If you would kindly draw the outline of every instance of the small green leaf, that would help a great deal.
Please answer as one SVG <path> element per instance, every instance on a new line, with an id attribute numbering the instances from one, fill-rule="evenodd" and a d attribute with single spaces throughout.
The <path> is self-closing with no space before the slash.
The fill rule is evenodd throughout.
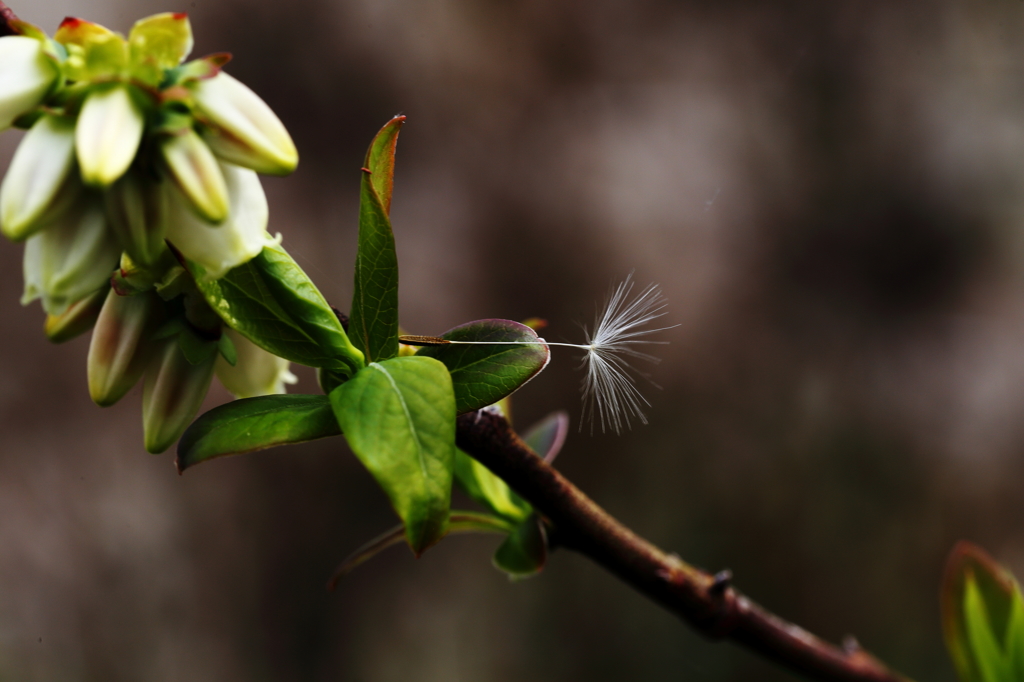
<path id="1" fill-rule="evenodd" d="M 534 514 L 519 524 L 498 549 L 492 559 L 495 567 L 505 572 L 514 580 L 523 579 L 534 575 L 543 569 L 547 556 L 547 540 L 544 528 L 538 517 Z"/>
<path id="2" fill-rule="evenodd" d="M 496 476 L 484 466 L 462 451 L 457 449 L 455 459 L 455 479 L 466 493 L 474 500 L 501 517 L 516 523 L 523 521 L 532 514 L 532 507 L 512 491 L 503 480 Z"/>
<path id="3" fill-rule="evenodd" d="M 351 554 L 341 563 L 328 583 L 328 589 L 333 591 L 340 579 L 362 564 L 386 549 L 402 541 L 405 536 L 405 526 L 400 524 L 368 542 Z M 498 517 L 483 513 L 452 510 L 445 535 L 465 533 L 511 533 L 515 529 L 512 525 Z"/>
<path id="4" fill-rule="evenodd" d="M 193 38 L 189 20 L 184 13 L 163 13 L 150 16 L 137 21 L 131 30 L 128 39 L 131 58 L 136 67 L 146 67 L 141 70 L 148 74 L 151 70 L 159 76 L 154 79 L 154 85 L 159 83 L 164 69 L 176 68 L 192 50 Z"/>
<path id="5" fill-rule="evenodd" d="M 234 343 L 226 333 L 222 333 L 218 342 L 218 350 L 226 362 L 232 367 L 236 366 L 238 357 L 237 350 Z"/>
<path id="6" fill-rule="evenodd" d="M 1013 672 L 1018 650 L 1024 645 L 1020 640 L 1024 635 L 1024 604 L 1019 587 L 1013 577 L 980 548 L 970 543 L 959 542 L 947 560 L 941 596 L 942 622 L 947 647 L 962 682 L 998 682 L 1021 679 Z"/>
<path id="7" fill-rule="evenodd" d="M 495 345 L 475 345 L 449 344 L 423 347 L 417 352 L 417 356 L 433 357 L 443 362 L 451 374 L 455 391 L 457 411 L 462 414 L 490 405 L 511 394 L 541 371 L 548 363 L 550 356 L 548 347 L 533 330 L 519 323 L 507 320 L 488 319 L 468 323 L 451 329 L 441 337 L 447 340 L 457 341 L 489 342 Z"/>
<path id="8" fill-rule="evenodd" d="M 391 201 L 393 191 L 394 163 L 398 134 L 406 118 L 400 115 L 395 117 L 381 129 L 371 144 L 363 166 L 370 171 L 369 175 L 374 192 L 380 200 L 386 214 L 390 214 Z"/>
<path id="9" fill-rule="evenodd" d="M 988 610 L 973 576 L 969 574 L 965 582 L 965 588 L 963 609 L 964 627 L 976 668 L 983 682 L 1015 682 L 1009 677 L 1008 661 L 992 628 L 993 624 L 990 619 Z"/>
<path id="10" fill-rule="evenodd" d="M 330 399 L 338 421 L 353 451 L 387 493 L 395 510 L 405 525 L 407 542 L 417 556 L 443 536 L 448 519 L 455 452 L 455 409 L 450 377 L 442 364 L 436 360 L 412 356 L 371 363 L 352 378 L 331 392 Z"/>
<path id="11" fill-rule="evenodd" d="M 394 167 L 394 152 L 399 130 L 405 117 L 396 117 L 382 128 L 371 144 L 365 159 L 361 185 L 358 244 L 350 328 L 355 345 L 364 352 L 367 361 L 382 361 L 398 355 L 398 266 L 394 239 L 389 216 Z"/>
<path id="12" fill-rule="evenodd" d="M 265 350 L 293 362 L 313 367 L 332 369 L 351 377 L 363 364 L 361 353 L 353 347 L 332 309 L 306 274 L 281 246 L 266 246 L 259 255 L 248 262 L 231 270 L 221 280 L 208 280 L 202 267 L 192 262 L 186 263 L 208 304 L 228 325 Z"/>
<path id="13" fill-rule="evenodd" d="M 183 330 L 179 333 L 177 339 L 183 354 L 188 362 L 193 365 L 198 365 L 208 361 L 213 356 L 217 353 L 218 347 L 218 342 L 201 338 L 192 328 L 186 325 Z"/>
<path id="14" fill-rule="evenodd" d="M 179 443 L 176 463 L 179 473 L 196 464 L 219 457 L 246 453 L 279 445 L 298 443 L 341 434 L 328 397 L 316 395 L 271 395 L 237 400 L 215 408 L 199 417 L 184 433 Z"/>
<path id="15" fill-rule="evenodd" d="M 1018 591 L 1012 610 L 1004 648 L 1008 652 L 1010 673 L 1013 680 L 1024 680 L 1024 600 Z"/>

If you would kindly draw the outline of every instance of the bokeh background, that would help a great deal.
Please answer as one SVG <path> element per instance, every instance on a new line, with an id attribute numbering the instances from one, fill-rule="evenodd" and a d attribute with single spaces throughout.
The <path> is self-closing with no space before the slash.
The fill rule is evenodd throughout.
<path id="1" fill-rule="evenodd" d="M 267 99 L 293 133 L 303 159 L 294 177 L 266 180 L 273 225 L 332 302 L 344 309 L 351 294 L 359 167 L 372 134 L 396 112 L 409 115 L 399 145 L 393 217 L 399 250 L 403 326 L 428 335 L 479 317 L 546 317 L 548 339 L 574 341 L 611 284 L 635 269 L 638 282 L 659 282 L 671 304 L 661 363 L 651 370 L 649 425 L 619 436 L 573 432 L 557 464 L 602 505 L 652 541 L 707 569 L 732 568 L 740 588 L 769 608 L 835 641 L 849 632 L 892 665 L 919 680 L 954 680 L 941 644 L 937 595 L 944 557 L 958 538 L 975 540 L 1024 577 L 1024 3 L 959 0 L 866 2 L 427 0 L 192 0 L 173 6 L 148 0 L 14 0 L 20 17 L 53 32 L 64 14 L 82 16 L 126 32 L 135 19 L 162 10 L 186 10 L 193 17 L 197 53 L 234 52 L 229 70 Z M 712 643 L 579 556 L 557 551 L 541 576 L 515 585 L 489 566 L 494 537 L 452 537 L 417 561 L 398 547 L 357 570 L 329 595 L 324 582 L 346 553 L 395 522 L 383 495 L 338 439 L 221 460 L 176 476 L 171 455 L 149 456 L 141 448 L 140 390 L 105 411 L 90 404 L 85 383 L 86 336 L 60 347 L 46 344 L 39 307 L 19 307 L 21 246 L 3 243 L 0 260 L 0 680 L 307 681 L 794 680 L 730 643 Z M 570 350 L 515 397 L 520 427 L 563 407 L 579 422 L 577 359 Z M 6 166 L 21 134 L 0 136 L 0 169 Z M 301 371 L 300 391 L 316 391 L 311 372 Z M 228 399 L 216 388 L 208 407 Z"/>

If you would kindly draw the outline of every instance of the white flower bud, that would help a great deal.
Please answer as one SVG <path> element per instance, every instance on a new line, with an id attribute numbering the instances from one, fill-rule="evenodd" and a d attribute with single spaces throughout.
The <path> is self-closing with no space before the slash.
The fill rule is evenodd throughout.
<path id="1" fill-rule="evenodd" d="M 298 155 L 295 145 L 283 124 L 266 103 L 244 84 L 223 71 L 212 78 L 200 80 L 195 84 L 194 95 L 200 118 L 211 126 L 204 137 L 213 152 L 226 161 L 266 174 L 284 175 L 294 171 L 298 163 Z"/>
<path id="2" fill-rule="evenodd" d="M 217 359 L 215 369 L 216 375 L 225 388 L 236 398 L 243 398 L 286 393 L 285 385 L 297 383 L 297 379 L 289 370 L 290 365 L 289 361 L 265 351 L 232 329 L 225 327 L 223 333 L 227 334 L 234 345 L 237 355 L 236 365 L 232 366 L 221 355 Z"/>
<path id="3" fill-rule="evenodd" d="M 23 240 L 49 222 L 56 219 L 76 201 L 80 188 L 78 180 L 71 171 L 74 163 L 75 126 L 73 119 L 44 115 L 38 120 L 24 137 L 13 158 L 0 190 L 0 226 L 5 236 L 16 241 Z"/>
<path id="4" fill-rule="evenodd" d="M 145 447 L 150 452 L 156 454 L 163 452 L 177 440 L 193 419 L 201 406 L 213 377 L 215 355 L 211 354 L 208 360 L 195 365 L 189 363 L 179 346 L 178 340 L 174 338 L 164 343 L 150 363 L 145 376 L 143 395 L 143 419 Z"/>
<path id="5" fill-rule="evenodd" d="M 24 257 L 25 290 L 22 299 L 23 305 L 41 297 L 44 310 L 51 315 L 60 315 L 72 304 L 101 288 L 110 277 L 118 262 L 119 248 L 113 233 L 108 229 L 102 207 L 95 201 L 83 201 L 59 220 L 31 237 L 26 243 Z"/>
<path id="6" fill-rule="evenodd" d="M 44 53 L 42 42 L 26 36 L 0 36 L 0 131 L 9 128 L 15 119 L 28 112 L 40 104 L 53 85 L 59 74 L 58 66 Z"/>
<path id="7" fill-rule="evenodd" d="M 265 233 L 269 215 L 268 203 L 256 172 L 220 162 L 220 169 L 225 179 L 230 203 L 228 219 L 219 226 L 210 225 L 196 216 L 187 199 L 175 190 L 171 201 L 167 238 L 185 257 L 204 267 L 208 278 L 215 279 L 221 277 L 230 270 L 259 254 L 263 246 L 274 241 Z"/>
<path id="8" fill-rule="evenodd" d="M 112 184 L 126 172 L 137 152 L 143 132 L 144 118 L 142 111 L 132 98 L 126 85 L 118 85 L 107 89 L 96 91 L 88 96 L 81 110 L 76 128 L 76 148 L 82 179 L 87 185 L 104 188 Z"/>
<path id="9" fill-rule="evenodd" d="M 146 336 L 151 334 L 160 312 L 160 301 L 152 292 L 130 296 L 120 296 L 112 288 L 108 294 L 96 322 L 90 344 L 87 363 L 87 373 L 90 396 L 95 403 L 101 406 L 113 405 L 131 389 L 142 375 L 151 355 L 152 344 L 147 342 Z"/>
<path id="10" fill-rule="evenodd" d="M 161 142 L 160 148 L 165 162 L 172 178 L 177 186 L 202 218 L 211 223 L 220 224 L 227 218 L 229 209 L 227 188 L 217 160 L 208 147 L 194 130 L 188 129 L 179 134 L 168 137 Z"/>

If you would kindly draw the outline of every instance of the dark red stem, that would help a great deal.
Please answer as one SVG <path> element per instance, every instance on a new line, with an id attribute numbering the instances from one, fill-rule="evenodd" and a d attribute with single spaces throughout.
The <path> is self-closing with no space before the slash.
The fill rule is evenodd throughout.
<path id="1" fill-rule="evenodd" d="M 773 661 L 816 680 L 843 682 L 911 682 L 860 648 L 852 638 L 843 648 L 832 645 L 763 609 L 731 586 L 728 571 L 713 577 L 654 546 L 618 522 L 524 444 L 500 414 L 485 410 L 458 417 L 457 445 L 483 464 L 539 510 L 552 525 L 557 544 L 584 554 L 667 609 L 674 612 L 710 638 L 729 638 Z"/>
<path id="2" fill-rule="evenodd" d="M 14 35 L 18 33 L 11 25 L 11 22 L 19 20 L 18 19 L 14 12 L 5 3 L 0 0 L 0 37 L 8 35 Z"/>

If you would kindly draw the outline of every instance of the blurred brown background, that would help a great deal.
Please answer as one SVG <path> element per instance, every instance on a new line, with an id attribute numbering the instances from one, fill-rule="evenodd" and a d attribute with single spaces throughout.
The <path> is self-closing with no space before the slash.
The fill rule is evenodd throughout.
<path id="1" fill-rule="evenodd" d="M 181 9 L 193 17 L 197 55 L 229 49 L 236 57 L 228 69 L 263 96 L 291 129 L 303 159 L 294 177 L 266 180 L 273 224 L 331 301 L 344 308 L 351 293 L 359 167 L 372 133 L 397 112 L 410 116 L 400 141 L 393 215 L 401 265 L 403 325 L 426 335 L 480 317 L 548 318 L 548 339 L 574 341 L 611 284 L 634 268 L 640 283 L 659 282 L 671 302 L 669 344 L 652 376 L 650 423 L 620 437 L 572 433 L 558 464 L 582 488 L 640 533 L 702 567 L 734 569 L 739 587 L 768 607 L 835 641 L 850 632 L 889 663 L 920 680 L 953 680 L 939 634 L 937 592 L 944 556 L 958 538 L 975 539 L 1024 577 L 1024 3 L 1009 1 L 879 2 L 374 0 L 196 0 L 170 6 L 148 0 L 12 1 L 20 16 L 52 32 L 67 13 L 126 32 L 137 17 Z M 170 454 L 153 457 L 142 451 L 138 389 L 113 409 L 90 404 L 85 385 L 86 337 L 56 348 L 45 343 L 39 307 L 19 308 L 21 246 L 0 243 L 0 666 L 1 680 L 426 680 L 794 680 L 729 643 L 712 643 L 578 556 L 558 551 L 541 577 L 513 585 L 489 566 L 494 537 L 450 538 L 419 561 L 397 548 L 354 572 L 333 595 L 323 585 L 342 556 L 395 521 L 385 499 L 338 439 L 209 463 L 178 478 Z M 564 406 L 579 420 L 577 359 L 569 351 L 516 397 L 520 426 Z M 5 167 L 20 136 L 0 137 L 0 168 Z M 316 391 L 307 371 L 299 390 Z"/>

